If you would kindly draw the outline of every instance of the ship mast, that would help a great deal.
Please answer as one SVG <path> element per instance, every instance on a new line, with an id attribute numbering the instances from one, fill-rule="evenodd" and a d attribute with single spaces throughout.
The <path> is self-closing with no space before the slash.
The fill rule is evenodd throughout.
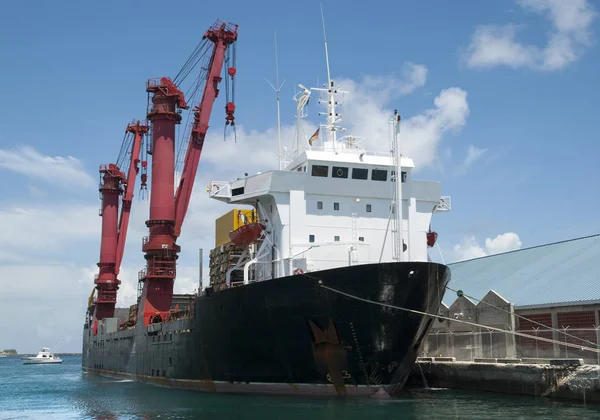
<path id="1" fill-rule="evenodd" d="M 281 139 L 280 101 L 280 91 L 285 82 L 285 79 L 280 86 L 278 80 L 278 60 L 277 43 L 276 32 L 275 34 L 275 59 L 276 75 L 276 79 L 275 86 L 273 85 L 267 80 L 267 83 L 276 91 L 277 99 L 277 125 L 278 147 L 278 163 L 277 167 L 280 171 L 282 168 Z"/>
<path id="2" fill-rule="evenodd" d="M 338 93 L 347 93 L 347 92 L 335 89 L 334 86 L 334 82 L 331 78 L 327 43 L 324 17 L 323 10 L 321 5 L 322 22 L 323 28 L 325 52 L 328 85 L 326 89 L 322 88 L 312 88 L 312 90 L 327 92 L 327 121 L 326 128 L 328 129 L 328 133 L 325 139 L 325 143 L 331 142 L 331 146 L 335 152 L 337 140 L 336 132 L 339 128 L 336 124 L 340 121 L 338 112 L 336 114 L 336 107 L 337 103 L 334 96 Z M 323 101 L 319 99 L 319 103 L 323 103 Z M 321 111 L 318 115 L 324 115 Z"/>
<path id="3" fill-rule="evenodd" d="M 403 256 L 404 248 L 402 219 L 403 221 L 402 178 L 402 171 L 399 130 L 401 118 L 397 110 L 394 110 L 394 115 L 391 121 L 393 128 L 393 135 L 391 139 L 391 147 L 393 163 L 395 174 L 394 178 L 395 182 L 393 194 L 393 207 L 395 211 L 393 220 L 394 224 L 392 228 L 393 241 L 393 256 L 399 263 L 404 260 Z"/>

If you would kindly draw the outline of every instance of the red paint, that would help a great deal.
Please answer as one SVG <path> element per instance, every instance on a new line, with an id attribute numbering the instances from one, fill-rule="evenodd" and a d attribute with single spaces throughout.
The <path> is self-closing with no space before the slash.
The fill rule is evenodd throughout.
<path id="1" fill-rule="evenodd" d="M 214 46 L 208 70 L 207 81 L 200 104 L 194 108 L 194 119 L 190 141 L 186 153 L 183 170 L 175 200 L 176 212 L 174 233 L 176 237 L 180 236 L 182 224 L 189 205 L 195 177 L 203 146 L 213 105 L 218 93 L 218 84 L 221 80 L 220 74 L 223 66 L 227 47 L 237 40 L 237 25 L 230 27 L 223 23 L 217 23 L 205 33 L 204 37 L 213 42 Z M 233 120 L 234 106 L 231 110 L 231 122 Z M 228 108 L 226 118 L 230 117 Z"/>
<path id="2" fill-rule="evenodd" d="M 433 247 L 435 244 L 438 236 L 437 232 L 431 231 L 429 232 L 427 232 L 427 243 L 428 247 Z"/>
<path id="3" fill-rule="evenodd" d="M 101 184 L 99 190 L 101 192 L 102 202 L 101 212 L 102 220 L 102 234 L 100 252 L 100 261 L 98 262 L 99 272 L 95 279 L 97 294 L 94 318 L 98 320 L 113 316 L 116 302 L 116 297 L 119 281 L 117 280 L 115 270 L 118 233 L 118 212 L 120 189 L 120 185 L 123 175 L 117 166 L 113 164 L 101 166 L 99 171 L 101 175 Z"/>
<path id="4" fill-rule="evenodd" d="M 265 228 L 265 226 L 259 223 L 252 223 L 248 224 L 244 224 L 237 229 L 229 233 L 229 237 L 234 244 L 239 247 L 244 247 L 249 245 L 253 243 L 260 237 L 262 233 Z"/>
<path id="5" fill-rule="evenodd" d="M 143 137 L 148 131 L 149 127 L 137 121 L 136 125 L 127 125 L 126 132 L 134 134 L 134 139 L 132 149 L 131 160 L 125 185 L 122 209 L 119 224 L 119 233 L 117 243 L 116 266 L 116 274 L 119 274 L 125 246 L 129 221 L 132 201 L 134 194 L 136 177 L 139 171 L 139 160 Z M 146 182 L 146 174 L 142 174 L 141 181 L 144 186 Z M 142 161 L 142 166 L 146 166 L 146 161 Z"/>
<path id="6" fill-rule="evenodd" d="M 117 298 L 117 291 L 120 283 L 118 276 L 123 255 L 136 176 L 138 171 L 139 158 L 143 136 L 148 130 L 148 126 L 138 123 L 134 126 L 128 125 L 126 131 L 134 133 L 134 140 L 132 144 L 131 159 L 127 178 L 115 164 L 104 165 L 100 166 L 101 181 L 100 191 L 102 195 L 102 234 L 100 252 L 99 273 L 95 281 L 97 292 L 97 297 L 95 302 L 94 325 L 94 331 L 97 331 L 97 322 L 107 317 L 113 317 Z M 119 197 L 124 192 L 122 212 L 119 220 Z"/>
<path id="7" fill-rule="evenodd" d="M 174 281 L 176 274 L 175 265 L 179 247 L 174 243 L 173 228 L 175 216 L 175 204 L 173 198 L 174 185 L 175 145 L 175 125 L 179 123 L 181 119 L 178 109 L 180 104 L 186 105 L 182 94 L 168 78 L 161 78 L 159 84 L 149 82 L 147 91 L 153 93 L 152 101 L 153 105 L 148 117 L 152 124 L 152 168 L 150 206 L 150 218 L 146 223 L 149 228 L 149 236 L 143 240 L 142 250 L 146 253 L 147 267 L 140 274 L 139 279 L 146 282 L 143 295 L 144 301 L 144 324 L 149 325 L 151 317 L 169 312 Z"/>
<path id="8" fill-rule="evenodd" d="M 170 78 L 148 81 L 146 92 L 152 93 L 152 107 L 147 116 L 152 125 L 152 166 L 150 210 L 150 218 L 146 223 L 149 229 L 149 236 L 143 239 L 142 249 L 145 254 L 146 268 L 139 273 L 139 280 L 145 282 L 140 303 L 143 308 L 144 325 L 169 319 L 174 280 L 176 276 L 176 262 L 180 247 L 176 244 L 188 207 L 214 101 L 218 95 L 218 86 L 227 48 L 237 39 L 237 25 L 231 26 L 218 22 L 203 35 L 214 44 L 210 60 L 205 78 L 206 82 L 200 103 L 193 108 L 194 118 L 180 182 L 174 198 L 175 134 L 175 126 L 181 122 L 180 109 L 189 109 L 184 95 Z M 233 102 L 227 104 L 227 121 L 232 124 L 235 107 Z M 234 72 L 229 71 L 229 77 L 233 78 Z"/>

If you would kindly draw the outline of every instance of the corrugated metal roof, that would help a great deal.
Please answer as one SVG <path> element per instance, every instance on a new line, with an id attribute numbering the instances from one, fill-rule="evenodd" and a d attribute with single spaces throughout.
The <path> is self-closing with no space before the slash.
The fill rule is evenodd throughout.
<path id="1" fill-rule="evenodd" d="M 600 301 L 600 234 L 591 236 L 560 242 L 448 264 L 451 270 L 451 279 L 449 287 L 462 290 L 466 294 L 480 300 L 492 289 L 516 306 L 541 305 L 583 301 Z M 443 301 L 449 307 L 457 297 L 455 292 L 446 291 Z"/>

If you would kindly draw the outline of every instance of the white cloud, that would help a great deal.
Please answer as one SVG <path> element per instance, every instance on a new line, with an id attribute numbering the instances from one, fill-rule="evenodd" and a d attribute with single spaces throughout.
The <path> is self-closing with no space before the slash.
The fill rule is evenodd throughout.
<path id="1" fill-rule="evenodd" d="M 17 248 L 24 248 L 57 252 L 64 251 L 63 244 L 68 241 L 74 242 L 83 240 L 96 239 L 99 235 L 101 219 L 98 215 L 99 206 L 76 203 L 62 202 L 58 204 L 41 204 L 15 207 L 0 208 L 0 219 L 3 223 L 3 227 L 0 231 L 0 250 L 13 251 Z"/>
<path id="2" fill-rule="evenodd" d="M 558 70 L 563 68 L 580 58 L 591 42 L 591 25 L 598 14 L 587 0 L 517 0 L 518 4 L 526 10 L 542 15 L 551 21 L 552 28 L 546 46 L 542 48 L 534 45 L 525 45 L 516 40 L 517 31 L 523 27 L 512 24 L 500 25 L 478 25 L 465 54 L 466 64 L 471 68 L 489 68 L 502 65 L 514 68 L 528 67 L 532 69 L 549 71 Z"/>
<path id="3" fill-rule="evenodd" d="M 520 249 L 522 245 L 521 241 L 519 237 L 516 233 L 508 232 L 497 236 L 493 239 L 487 238 L 485 241 L 485 246 L 489 254 L 496 254 L 515 250 Z"/>
<path id="4" fill-rule="evenodd" d="M 365 76 L 360 84 L 361 88 L 372 93 L 376 92 L 379 98 L 379 102 L 386 102 L 398 95 L 406 95 L 425 85 L 427 78 L 428 70 L 425 65 L 408 62 L 402 66 L 402 78 L 399 79 L 392 76 Z"/>
<path id="5" fill-rule="evenodd" d="M 467 100 L 467 92 L 457 87 L 453 87 L 442 90 L 434 100 L 433 107 L 417 115 L 411 116 L 402 120 L 400 127 L 401 149 L 406 152 L 414 159 L 416 166 L 416 171 L 432 165 L 435 160 L 440 142 L 444 134 L 448 132 L 458 132 L 465 124 L 470 111 Z M 393 112 L 390 102 L 402 93 L 399 89 L 394 90 L 391 84 L 369 82 L 365 84 L 356 82 L 348 79 L 339 80 L 338 86 L 342 89 L 347 89 L 351 92 L 341 111 L 343 118 L 342 125 L 347 127 L 350 134 L 366 138 L 364 145 L 368 149 L 378 151 L 389 151 L 390 130 L 389 121 Z M 401 108 L 398 112 L 403 115 Z"/>
<path id="6" fill-rule="evenodd" d="M 463 168 L 468 168 L 481 158 L 487 150 L 486 148 L 479 148 L 473 145 L 468 145 L 467 151 L 464 162 L 462 164 Z"/>
<path id="7" fill-rule="evenodd" d="M 462 243 L 454 246 L 454 261 L 460 261 L 483 257 L 485 256 L 507 252 L 520 249 L 522 245 L 520 238 L 515 232 L 508 232 L 503 234 L 497 235 L 494 239 L 486 238 L 484 247 L 480 246 L 475 236 L 472 236 L 464 238 Z"/>
<path id="8" fill-rule="evenodd" d="M 22 146 L 12 150 L 4 149 L 0 149 L 0 168 L 22 174 L 28 177 L 41 179 L 45 182 L 67 187 L 86 188 L 93 187 L 96 183 L 92 177 L 86 172 L 80 160 L 71 156 L 65 157 L 58 156 L 54 157 L 50 156 L 45 156 L 41 154 L 33 148 L 28 146 Z"/>

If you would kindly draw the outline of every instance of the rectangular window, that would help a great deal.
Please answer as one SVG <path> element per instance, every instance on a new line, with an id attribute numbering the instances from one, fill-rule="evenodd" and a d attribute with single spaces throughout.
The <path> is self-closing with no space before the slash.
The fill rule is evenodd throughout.
<path id="1" fill-rule="evenodd" d="M 341 167 L 333 166 L 332 171 L 332 177 L 335 178 L 348 178 L 348 168 L 346 167 Z"/>
<path id="2" fill-rule="evenodd" d="M 361 242 L 364 242 L 364 237 L 360 237 L 357 239 Z"/>
<path id="3" fill-rule="evenodd" d="M 334 241 L 340 241 L 340 237 L 338 236 L 334 236 Z"/>
<path id="4" fill-rule="evenodd" d="M 335 202 L 333 203 L 334 205 L 334 210 L 339 211 L 339 203 Z"/>
<path id="5" fill-rule="evenodd" d="M 390 207 L 390 212 L 393 214 L 395 214 L 395 210 L 393 205 L 391 206 Z"/>
<path id="6" fill-rule="evenodd" d="M 322 210 L 323 208 L 323 203 L 322 201 L 318 201 L 317 204 L 317 209 Z"/>
<path id="7" fill-rule="evenodd" d="M 387 170 L 385 170 L 373 169 L 372 172 L 371 180 L 384 181 L 388 180 L 387 179 Z"/>
<path id="8" fill-rule="evenodd" d="M 324 165 L 312 165 L 312 176 L 321 177 L 328 177 L 328 166 Z"/>
<path id="9" fill-rule="evenodd" d="M 238 187 L 240 188 L 236 188 L 232 189 L 232 196 L 235 196 L 244 194 L 244 187 Z"/>
<path id="10" fill-rule="evenodd" d="M 354 179 L 358 179 L 367 180 L 368 178 L 368 169 L 358 168 L 353 168 L 352 171 L 352 178 Z"/>
<path id="11" fill-rule="evenodd" d="M 309 234 L 309 242 L 311 242 L 311 243 L 315 242 L 315 235 L 311 234 L 310 236 Z"/>
<path id="12" fill-rule="evenodd" d="M 407 172 L 406 171 L 402 171 L 401 174 L 402 178 L 402 182 L 405 183 L 406 183 Z M 394 182 L 395 182 L 395 171 L 392 170 L 390 176 L 391 181 Z"/>
<path id="13" fill-rule="evenodd" d="M 366 204 L 366 212 L 371 212 L 372 209 L 371 204 Z"/>

